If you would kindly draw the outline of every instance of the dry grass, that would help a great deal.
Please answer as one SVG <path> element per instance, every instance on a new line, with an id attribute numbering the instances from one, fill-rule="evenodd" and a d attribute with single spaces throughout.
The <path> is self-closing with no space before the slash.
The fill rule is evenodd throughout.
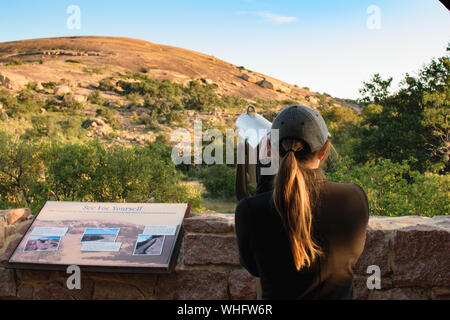
<path id="1" fill-rule="evenodd" d="M 229 213 L 234 213 L 236 208 L 237 202 L 232 199 L 228 200 L 219 198 L 212 198 L 208 197 L 208 198 L 203 197 L 203 207 L 202 211 L 206 212 Z M 200 181 L 189 181 L 183 183 L 193 188 L 203 194 L 205 193 L 205 188 Z"/>
<path id="2" fill-rule="evenodd" d="M 208 211 L 212 211 L 220 213 L 234 213 L 237 204 L 236 201 L 219 199 L 215 199 L 207 198 L 208 199 L 203 199 L 203 205 L 207 210 Z"/>

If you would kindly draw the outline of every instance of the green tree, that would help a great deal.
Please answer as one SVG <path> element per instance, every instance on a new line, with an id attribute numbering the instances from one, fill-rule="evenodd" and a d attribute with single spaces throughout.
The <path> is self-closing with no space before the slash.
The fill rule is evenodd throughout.
<path id="1" fill-rule="evenodd" d="M 32 142 L 9 136 L 4 133 L 0 132 L 0 197 L 8 203 L 12 203 L 33 208 L 39 205 L 45 192 L 45 182 L 44 177 L 45 167 L 40 157 L 41 153 L 41 149 L 40 145 Z"/>
<path id="2" fill-rule="evenodd" d="M 450 66 L 450 61 L 448 57 L 441 57 L 438 61 L 434 60 L 430 66 L 424 70 L 425 74 L 422 76 L 426 77 L 430 74 L 442 74 L 436 80 L 440 82 L 431 84 L 435 90 L 430 90 L 424 93 L 423 99 L 424 113 L 422 125 L 428 128 L 435 139 L 431 139 L 426 143 L 426 147 L 433 158 L 437 158 L 442 161 L 435 166 L 440 169 L 446 166 L 448 171 L 450 140 L 450 128 L 449 124 L 450 110 L 449 72 Z M 430 77 L 433 81 L 436 78 Z"/>
<path id="3" fill-rule="evenodd" d="M 46 180 L 52 192 L 56 195 L 59 200 L 67 200 L 71 201 L 80 200 L 92 200 L 92 194 L 96 193 L 94 182 L 96 177 L 97 169 L 104 161 L 106 151 L 100 142 L 96 141 L 85 144 L 69 144 L 52 143 L 45 146 L 44 158 L 46 163 L 47 173 Z"/>
<path id="4" fill-rule="evenodd" d="M 356 164 L 353 160 L 348 157 L 344 157 L 342 161 L 338 162 L 334 168 L 326 171 L 326 175 L 329 180 L 344 183 L 355 183 L 363 187 L 368 196 L 370 213 L 372 215 L 392 216 L 415 215 L 425 216 L 446 215 L 450 212 L 449 193 L 450 177 L 447 175 L 441 175 L 428 172 L 424 174 L 412 169 L 410 165 L 415 160 L 411 159 L 400 162 L 394 162 L 388 159 L 374 159 L 362 165 Z"/>
<path id="5" fill-rule="evenodd" d="M 49 137 L 53 136 L 57 133 L 59 125 L 55 121 L 54 117 L 47 115 L 36 115 L 38 116 L 33 116 L 31 120 L 33 128 L 29 133 L 30 135 L 40 137 Z"/>
<path id="6" fill-rule="evenodd" d="M 365 104 L 360 133 L 361 140 L 357 148 L 356 158 L 362 162 L 372 159 L 382 157 L 400 162 L 414 156 L 418 161 L 413 164 L 413 168 L 423 172 L 427 170 L 437 170 L 448 171 L 448 120 L 449 108 L 448 95 L 449 67 L 448 56 L 433 60 L 419 71 L 417 76 L 406 75 L 398 91 L 392 94 L 388 93 L 392 79 L 383 80 L 379 75 L 375 75 L 370 82 L 364 84 L 364 88 L 360 90 L 362 97 L 361 102 Z"/>
<path id="7" fill-rule="evenodd" d="M 220 165 L 216 164 L 206 168 L 202 170 L 200 174 L 200 178 L 202 183 L 205 187 L 210 196 L 217 197 L 226 198 L 230 198 L 234 197 L 235 193 L 235 168 L 228 166 L 224 164 Z"/>
<path id="8" fill-rule="evenodd" d="M 357 134 L 361 119 L 355 111 L 350 108 L 339 106 L 334 106 L 330 107 L 321 107 L 319 110 L 324 119 L 331 134 L 331 139 L 333 144 L 341 155 L 353 155 L 354 151 L 354 146 L 359 143 L 359 138 Z"/>
<path id="9" fill-rule="evenodd" d="M 368 82 L 363 82 L 363 88 L 359 90 L 362 97 L 359 102 L 367 104 L 379 104 L 386 99 L 389 95 L 389 89 L 392 83 L 393 78 L 391 77 L 385 80 L 381 78 L 380 74 L 377 73 L 372 76 L 372 79 Z"/>
<path id="10" fill-rule="evenodd" d="M 16 98 L 13 94 L 6 90 L 2 89 L 0 92 L 0 101 L 5 107 L 6 112 L 10 116 L 15 116 L 22 115 L 28 113 L 37 113 L 44 106 L 44 102 L 40 100 L 33 91 L 29 89 L 24 89 L 19 92 Z"/>
<path id="11" fill-rule="evenodd" d="M 85 144 L 63 144 L 55 143 L 45 146 L 45 160 L 47 168 L 46 180 L 49 188 L 59 200 L 83 201 L 118 202 L 191 202 L 195 208 L 201 206 L 200 194 L 195 192 L 188 187 L 180 184 L 180 176 L 171 160 L 169 148 L 160 143 L 155 143 L 140 147 L 127 148 L 118 146 L 107 149 L 98 141 Z"/>

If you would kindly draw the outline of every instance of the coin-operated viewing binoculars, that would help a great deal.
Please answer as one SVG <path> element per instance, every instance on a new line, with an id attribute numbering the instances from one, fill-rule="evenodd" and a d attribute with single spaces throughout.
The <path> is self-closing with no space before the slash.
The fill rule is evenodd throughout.
<path id="1" fill-rule="evenodd" d="M 237 150 L 238 148 L 238 159 L 236 171 L 235 186 L 235 192 L 238 200 L 250 196 L 248 189 L 248 185 L 256 188 L 261 175 L 261 165 L 266 165 L 270 160 L 267 151 L 267 139 L 270 135 L 272 123 L 257 113 L 253 105 L 246 106 L 246 112 L 239 117 L 236 122 L 238 141 Z M 262 159 L 265 159 L 264 164 Z"/>

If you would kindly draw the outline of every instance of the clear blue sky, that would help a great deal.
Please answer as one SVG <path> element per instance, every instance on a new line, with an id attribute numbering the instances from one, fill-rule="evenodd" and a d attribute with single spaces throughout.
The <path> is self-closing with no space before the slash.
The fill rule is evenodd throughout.
<path id="1" fill-rule="evenodd" d="M 385 76 L 392 75 L 397 81 L 407 72 L 415 71 L 432 58 L 444 55 L 446 46 L 450 39 L 450 14 L 445 7 L 436 0 L 348 0 L 344 1 L 328 0 L 305 1 L 293 0 L 264 1 L 252 0 L 187 0 L 179 1 L 129 0 L 125 1 L 107 0 L 16 0 L 0 2 L 0 42 L 35 38 L 78 35 L 122 36 L 142 39 L 156 43 L 177 46 L 213 55 L 228 62 L 270 75 L 290 83 L 309 87 L 315 91 L 330 93 L 334 96 L 356 98 L 362 81 L 369 79 L 371 74 L 378 72 Z M 81 12 L 81 30 L 69 30 L 65 24 L 69 16 L 66 11 L 69 5 L 79 5 Z M 373 5 L 379 7 L 380 29 L 367 28 L 367 21 L 376 12 L 366 10 Z"/>

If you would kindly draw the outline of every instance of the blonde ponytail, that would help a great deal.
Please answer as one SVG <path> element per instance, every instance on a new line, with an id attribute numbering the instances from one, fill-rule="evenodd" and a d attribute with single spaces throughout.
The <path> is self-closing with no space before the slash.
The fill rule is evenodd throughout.
<path id="1" fill-rule="evenodd" d="M 320 248 L 313 239 L 312 234 L 312 224 L 313 220 L 312 211 L 312 202 L 316 200 L 317 187 L 311 184 L 311 175 L 308 171 L 296 157 L 295 152 L 302 150 L 305 146 L 301 141 L 295 140 L 285 140 L 282 145 L 285 150 L 289 150 L 281 160 L 279 170 L 274 183 L 274 197 L 275 207 L 281 218 L 288 234 L 289 239 L 296 269 L 299 270 L 304 267 L 309 267 L 322 252 Z"/>

